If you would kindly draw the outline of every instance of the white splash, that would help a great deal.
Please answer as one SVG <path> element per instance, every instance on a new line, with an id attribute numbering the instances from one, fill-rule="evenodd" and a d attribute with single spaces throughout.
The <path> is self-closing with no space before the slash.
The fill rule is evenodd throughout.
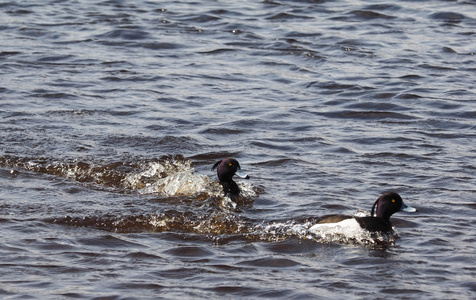
<path id="1" fill-rule="evenodd" d="M 130 174 L 123 179 L 123 186 L 137 190 L 143 194 L 157 193 L 166 196 L 170 196 L 193 195 L 212 190 L 213 181 L 206 175 L 195 174 L 195 170 L 188 160 L 183 161 L 169 160 L 164 161 L 148 163 L 141 172 Z"/>
<path id="2" fill-rule="evenodd" d="M 176 160 L 172 159 L 144 164 L 141 171 L 128 174 L 122 181 L 123 186 L 137 191 L 142 194 L 157 194 L 165 196 L 192 196 L 205 193 L 212 197 L 223 197 L 223 190 L 220 184 L 215 180 L 206 175 L 196 174 L 190 160 Z M 241 192 L 240 197 L 249 198 L 253 198 L 257 196 L 252 184 L 248 182 L 238 181 Z M 236 207 L 236 203 L 226 197 L 223 201 L 223 206 L 234 208 Z"/>
<path id="3" fill-rule="evenodd" d="M 166 177 L 158 180 L 152 184 L 148 184 L 146 188 L 140 192 L 147 193 L 159 193 L 163 195 L 169 196 L 188 195 L 192 195 L 207 191 L 207 187 L 210 185 L 209 178 L 204 175 L 197 175 L 190 172 L 177 172 Z"/>
<path id="4" fill-rule="evenodd" d="M 241 197 L 249 199 L 250 198 L 254 198 L 258 196 L 258 195 L 253 186 L 251 182 L 247 181 L 240 180 L 240 181 L 237 180 L 236 182 L 240 189 L 240 195 Z"/>
<path id="5" fill-rule="evenodd" d="M 221 207 L 226 208 L 230 208 L 234 210 L 236 209 L 237 205 L 237 203 L 232 200 L 231 199 L 229 196 L 224 196 L 221 202 Z"/>

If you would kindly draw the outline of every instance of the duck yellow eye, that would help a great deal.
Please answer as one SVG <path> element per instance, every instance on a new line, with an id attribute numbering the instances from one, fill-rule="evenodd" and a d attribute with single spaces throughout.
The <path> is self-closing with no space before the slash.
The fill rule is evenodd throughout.
<path id="1" fill-rule="evenodd" d="M 394 203 L 397 201 L 394 199 L 391 200 L 393 204 Z"/>
<path id="2" fill-rule="evenodd" d="M 232 166 L 232 163 L 229 163 L 229 166 Z"/>

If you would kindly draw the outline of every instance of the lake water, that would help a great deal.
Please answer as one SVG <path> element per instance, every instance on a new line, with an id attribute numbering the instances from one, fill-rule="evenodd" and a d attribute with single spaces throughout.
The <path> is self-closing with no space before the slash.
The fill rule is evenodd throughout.
<path id="1" fill-rule="evenodd" d="M 354 299 L 473 299 L 476 295 L 476 83 L 476 1 L 284 1 L 90 1 L 27 1 L 0 2 L 0 267 L 0 298 L 5 299 L 195 299 L 199 298 Z M 419 213 L 397 213 L 391 218 L 397 234 L 380 238 L 311 235 L 307 230 L 322 216 L 332 214 L 368 214 L 379 194 L 392 189 Z M 252 179 L 237 180 L 243 192 L 235 204 L 224 198 L 212 164 L 225 157 L 235 157 Z"/>

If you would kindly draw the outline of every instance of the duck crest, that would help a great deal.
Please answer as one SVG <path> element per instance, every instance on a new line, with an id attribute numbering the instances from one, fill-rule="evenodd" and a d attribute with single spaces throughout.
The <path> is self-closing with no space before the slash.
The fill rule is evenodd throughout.
<path id="1" fill-rule="evenodd" d="M 371 217 L 374 217 L 374 210 L 376 214 L 375 208 L 380 198 L 376 200 L 372 207 L 371 213 Z"/>

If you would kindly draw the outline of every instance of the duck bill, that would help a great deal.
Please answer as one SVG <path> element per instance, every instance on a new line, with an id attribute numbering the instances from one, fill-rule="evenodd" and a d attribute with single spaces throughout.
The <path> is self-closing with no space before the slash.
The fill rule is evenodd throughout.
<path id="1" fill-rule="evenodd" d="M 239 170 L 234 174 L 238 177 L 244 179 L 249 179 L 250 177 L 245 173 L 240 170 Z"/>
<path id="2" fill-rule="evenodd" d="M 406 212 L 418 212 L 418 210 L 410 206 L 409 206 L 402 202 L 402 205 L 400 210 Z"/>

